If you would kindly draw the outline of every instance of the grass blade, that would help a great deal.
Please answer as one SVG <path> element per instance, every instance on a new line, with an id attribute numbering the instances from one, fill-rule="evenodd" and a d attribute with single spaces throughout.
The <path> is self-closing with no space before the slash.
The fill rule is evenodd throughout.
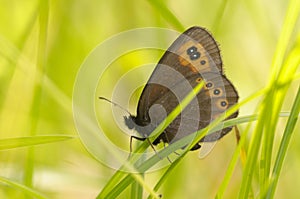
<path id="1" fill-rule="evenodd" d="M 42 136 L 35 136 L 21 137 L 15 138 L 1 139 L 0 142 L 0 150 L 4 150 L 13 149 L 21 147 L 25 147 L 37 145 L 42 144 L 46 144 L 55 142 L 64 141 L 69 139 L 74 138 L 74 136 L 62 135 L 46 135 Z"/>
<path id="2" fill-rule="evenodd" d="M 18 190 L 21 190 L 22 192 L 23 193 L 27 195 L 27 196 L 31 196 L 36 198 L 39 199 L 45 199 L 47 198 L 38 192 L 28 187 L 16 182 L 10 180 L 6 178 L 0 176 L 0 183 L 6 184 Z"/>
<path id="3" fill-rule="evenodd" d="M 281 90 L 277 83 L 278 79 L 280 79 L 280 74 L 282 70 L 282 64 L 284 56 L 286 52 L 289 41 L 297 19 L 299 14 L 300 2 L 296 0 L 291 0 L 288 7 L 286 17 L 279 40 L 274 57 L 272 65 L 272 73 L 271 78 L 269 82 L 269 90 L 261 106 L 260 113 L 257 125 L 253 136 L 251 141 L 248 155 L 248 159 L 246 164 L 241 187 L 239 195 L 239 198 L 248 198 L 251 187 L 251 184 L 253 176 L 253 168 L 255 168 L 258 159 L 260 147 L 262 143 L 261 163 L 259 179 L 261 194 L 267 188 L 269 179 L 271 163 L 274 134 L 275 129 L 278 119 L 278 115 L 283 102 L 284 96 L 285 91 Z M 265 133 L 264 131 L 269 132 Z"/>
<path id="4" fill-rule="evenodd" d="M 148 0 L 149 3 L 156 9 L 158 13 L 160 13 L 165 20 L 171 24 L 178 30 L 182 32 L 185 30 L 184 26 L 182 24 L 172 12 L 164 3 L 163 1 L 157 0 Z"/>
<path id="5" fill-rule="evenodd" d="M 291 136 L 293 132 L 296 125 L 297 120 L 298 120 L 300 108 L 300 87 L 299 87 L 297 95 L 292 108 L 290 116 L 288 120 L 279 149 L 275 163 L 273 171 L 271 180 L 272 180 L 268 190 L 266 198 L 269 199 L 273 198 L 279 178 L 284 159 L 286 155 L 288 146 L 289 146 Z"/>

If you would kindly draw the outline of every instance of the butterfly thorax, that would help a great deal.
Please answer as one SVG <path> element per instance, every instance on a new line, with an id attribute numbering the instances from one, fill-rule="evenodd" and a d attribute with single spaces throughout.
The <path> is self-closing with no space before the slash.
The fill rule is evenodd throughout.
<path id="1" fill-rule="evenodd" d="M 124 116 L 125 125 L 130 129 L 134 129 L 138 130 L 139 128 L 137 127 L 144 127 L 150 124 L 150 120 L 145 119 L 145 120 L 138 119 L 138 117 L 136 116 L 131 115 L 129 116 Z"/>

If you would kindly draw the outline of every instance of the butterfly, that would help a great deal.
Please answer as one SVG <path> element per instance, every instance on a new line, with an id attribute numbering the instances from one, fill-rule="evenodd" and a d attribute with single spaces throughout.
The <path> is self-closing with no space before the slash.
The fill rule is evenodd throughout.
<path id="1" fill-rule="evenodd" d="M 219 47 L 212 35 L 204 28 L 195 26 L 190 28 L 181 34 L 165 52 L 155 68 L 140 96 L 137 108 L 136 115 L 124 116 L 126 126 L 130 129 L 135 129 L 142 137 L 137 139 L 143 140 L 147 139 L 152 132 L 174 109 L 192 89 L 204 80 L 205 85 L 191 102 L 163 131 L 155 141 L 154 139 L 153 146 L 161 142 L 168 143 L 172 143 L 177 141 L 186 136 L 206 127 L 215 119 L 229 108 L 238 102 L 238 94 L 234 86 L 227 78 L 224 73 Z M 202 142 L 213 142 L 218 140 L 231 131 L 232 127 L 227 127 L 210 134 L 201 139 L 191 150 L 195 150 L 200 148 Z M 230 115 L 227 119 L 238 117 L 238 111 Z"/>

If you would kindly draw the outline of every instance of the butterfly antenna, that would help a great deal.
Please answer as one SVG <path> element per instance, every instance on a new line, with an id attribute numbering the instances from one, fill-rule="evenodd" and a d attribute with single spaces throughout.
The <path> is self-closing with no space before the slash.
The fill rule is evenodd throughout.
<path id="1" fill-rule="evenodd" d="M 99 97 L 100 100 L 104 100 L 112 104 L 113 104 L 113 105 L 118 107 L 126 112 L 131 116 L 131 113 L 126 109 L 120 105 L 104 97 Z"/>

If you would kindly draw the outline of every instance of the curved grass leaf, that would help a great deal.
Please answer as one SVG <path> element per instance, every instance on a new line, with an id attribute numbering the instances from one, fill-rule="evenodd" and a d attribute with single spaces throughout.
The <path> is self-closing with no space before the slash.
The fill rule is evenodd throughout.
<path id="1" fill-rule="evenodd" d="M 300 6 L 300 2 L 296 0 L 290 0 L 286 14 L 286 17 L 277 46 L 273 59 L 272 68 L 272 74 L 268 86 L 269 89 L 265 96 L 264 100 L 260 106 L 259 117 L 255 130 L 250 143 L 250 147 L 240 190 L 239 194 L 239 198 L 248 198 L 252 185 L 253 176 L 254 172 L 253 171 L 259 161 L 260 165 L 259 170 L 259 190 L 260 197 L 263 197 L 265 190 L 266 192 L 270 182 L 271 164 L 273 151 L 274 135 L 278 120 L 278 116 L 284 100 L 286 92 L 290 84 L 289 82 L 282 90 L 280 83 L 287 82 L 291 78 L 283 75 L 283 71 L 291 71 L 298 67 L 295 65 L 283 65 L 284 58 L 287 51 L 289 42 L 297 20 L 299 16 Z"/>
<path id="2" fill-rule="evenodd" d="M 5 150 L 17 148 L 22 147 L 34 146 L 35 145 L 44 144 L 62 141 L 74 138 L 74 136 L 64 135 L 45 135 L 43 136 L 35 136 L 21 137 L 13 138 L 1 139 L 0 142 L 0 150 Z"/>
<path id="3" fill-rule="evenodd" d="M 170 23 L 180 31 L 183 32 L 185 29 L 183 25 L 182 24 L 172 12 L 164 3 L 164 1 L 156 0 L 148 0 L 148 1 L 157 11 L 159 13 L 163 16 L 166 21 Z"/>
<path id="4" fill-rule="evenodd" d="M 45 199 L 48 198 L 44 196 L 40 193 L 36 191 L 35 190 L 21 184 L 17 182 L 12 181 L 6 178 L 0 176 L 0 183 L 6 184 L 9 185 L 9 186 L 21 191 L 28 196 L 31 196 L 38 199 Z"/>
<path id="5" fill-rule="evenodd" d="M 269 199 L 273 198 L 279 178 L 284 159 L 286 155 L 287 149 L 289 145 L 291 136 L 293 132 L 296 125 L 297 120 L 298 120 L 300 108 L 300 86 L 294 103 L 292 109 L 291 113 L 286 126 L 285 130 L 279 149 L 275 163 L 272 175 L 271 183 L 268 190 L 266 198 Z"/>

